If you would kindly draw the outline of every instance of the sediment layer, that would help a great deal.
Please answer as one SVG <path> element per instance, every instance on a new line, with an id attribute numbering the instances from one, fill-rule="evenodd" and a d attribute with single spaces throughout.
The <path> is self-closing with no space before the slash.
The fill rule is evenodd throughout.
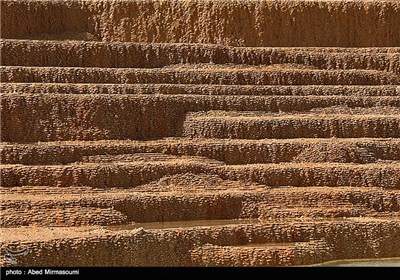
<path id="1" fill-rule="evenodd" d="M 1 94 L 0 197 L 0 266 L 279 266 L 308 265 L 341 259 L 387 258 L 400 256 L 400 20 L 400 2 L 388 0 L 302 1 L 243 0 L 139 1 L 94 1 L 6 0 L 1 3 Z"/>
<path id="2" fill-rule="evenodd" d="M 209 118 L 205 119 L 199 117 L 192 119 L 190 112 L 217 110 L 228 111 L 226 110 L 246 111 L 253 110 L 269 112 L 286 112 L 290 114 L 297 112 L 304 112 L 282 119 L 272 114 L 269 122 L 289 126 L 295 124 L 302 124 L 303 132 L 299 130 L 296 137 L 352 137 L 351 132 L 356 129 L 354 137 L 380 137 L 380 132 L 374 128 L 382 126 L 382 137 L 397 137 L 399 130 L 397 110 L 400 106 L 400 97 L 349 97 L 335 96 L 279 97 L 227 96 L 167 95 L 126 95 L 110 96 L 104 95 L 22 94 L 2 94 L 2 131 L 2 140 L 6 142 L 24 142 L 68 140 L 135 139 L 146 139 L 196 134 L 195 129 L 196 125 L 205 122 L 215 128 L 214 135 L 219 138 L 227 137 L 226 130 Z M 274 137 L 294 137 L 296 131 L 286 131 L 283 126 L 280 133 L 278 127 Z M 263 122 L 261 119 L 255 122 L 243 117 L 243 125 L 251 124 L 255 127 Z M 347 116 L 361 110 L 365 108 L 370 116 L 355 115 Z M 257 129 L 257 138 L 272 138 Z M 375 110 L 383 113 L 379 116 L 371 116 Z M 326 124 L 325 132 L 319 128 L 319 124 Z M 344 112 L 336 118 L 331 112 Z M 318 112 L 329 114 L 320 119 Z M 393 114 L 385 116 L 385 109 Z M 231 120 L 232 126 L 239 120 Z M 348 128 L 339 125 L 347 123 Z M 164 112 L 154 115 L 154 111 Z M 204 129 L 203 134 L 211 133 Z"/>
<path id="3" fill-rule="evenodd" d="M 118 42 L 110 43 L 87 41 L 89 42 L 72 41 L 68 42 L 39 40 L 6 40 L 1 41 L 2 65 L 62 67 L 92 67 L 115 68 L 149 68 L 162 67 L 175 64 L 194 64 L 203 63 L 208 64 L 271 65 L 289 64 L 306 66 L 321 69 L 363 69 L 387 71 L 400 73 L 400 48 L 361 48 L 357 49 L 325 48 L 278 48 L 266 47 L 262 48 L 236 47 L 194 44 L 162 44 L 124 43 Z M 18 56 L 20 52 L 24 52 L 25 56 Z M 41 55 L 46 51 L 46 56 Z"/>
<path id="4" fill-rule="evenodd" d="M 240 46 L 257 46 L 360 47 L 370 47 L 374 46 L 387 47 L 400 46 L 399 24 L 400 2 L 391 0 L 377 1 L 325 1 L 275 1 L 268 0 L 248 1 L 234 0 L 226 1 L 204 0 L 158 2 L 153 0 L 141 1 L 84 1 L 72 0 L 59 2 L 47 0 L 23 1 L 7 0 L 2 3 L 1 29 L 3 38 L 73 39 L 84 40 L 172 43 L 201 43 Z M 359 30 L 369 30 L 364 32 Z"/>
<path id="5" fill-rule="evenodd" d="M 194 139 L 170 138 L 172 139 L 145 141 L 91 141 L 49 142 L 29 144 L 20 144 L 4 143 L 0 148 L 0 159 L 2 164 L 45 165 L 70 164 L 76 162 L 95 160 L 106 162 L 122 160 L 124 155 L 129 162 L 134 154 L 153 153 L 180 156 L 199 156 L 224 162 L 231 165 L 238 164 L 298 162 L 318 162 L 363 163 L 400 161 L 400 140 L 396 139 L 366 138 L 340 138 L 332 139 L 328 138 L 274 139 L 251 140 L 231 139 Z"/>
<path id="6" fill-rule="evenodd" d="M 331 85 L 299 85 L 295 86 L 279 85 L 224 85 L 194 84 L 89 84 L 81 83 L 77 84 L 71 83 L 10 83 L 2 82 L 0 86 L 1 91 L 5 93 L 16 93 L 47 94 L 45 93 L 60 94 L 146 94 L 191 95 L 223 95 L 223 98 L 228 99 L 227 95 L 258 96 L 267 96 L 271 98 L 274 96 L 300 96 L 308 96 L 316 98 L 319 96 L 375 96 L 380 98 L 374 101 L 376 102 L 381 98 L 389 96 L 400 96 L 400 86 L 392 85 L 387 85 L 369 86 L 365 85 L 353 86 Z"/>
<path id="7" fill-rule="evenodd" d="M 397 175 L 400 171 L 399 163 L 367 164 L 341 164 L 337 163 L 317 164 L 298 163 L 282 164 L 261 164 L 225 166 L 221 164 L 210 165 L 196 160 L 191 162 L 184 158 L 183 159 L 164 162 L 106 163 L 94 163 L 60 166 L 53 165 L 49 166 L 37 166 L 3 165 L 1 169 L 1 181 L 2 187 L 7 187 L 29 185 L 43 186 L 43 185 L 63 187 L 74 186 L 109 187 L 123 187 L 128 188 L 141 185 L 168 175 L 180 174 L 189 172 L 217 174 L 226 179 L 236 179 L 263 184 L 267 186 L 296 186 L 301 187 L 310 186 L 370 186 L 396 189 L 400 189 L 400 179 Z"/>
<path id="8" fill-rule="evenodd" d="M 17 260 L 24 259 L 25 264 L 31 266 L 45 265 L 50 266 L 68 265 L 81 266 L 164 266 L 222 265 L 226 266 L 243 265 L 288 265 L 296 264 L 300 265 L 311 264 L 322 259 L 326 260 L 363 258 L 366 254 L 380 258 L 397 256 L 400 252 L 398 247 L 399 225 L 398 221 L 389 221 L 384 219 L 356 218 L 348 221 L 312 222 L 267 223 L 258 225 L 240 225 L 210 226 L 156 230 L 150 230 L 144 229 L 112 231 L 95 227 L 59 228 L 37 228 L 27 234 L 27 229 L 19 228 L 1 229 L 5 237 L 2 244 L 18 249 L 30 248 L 29 253 Z M 250 248 L 254 243 L 275 246 L 280 242 L 290 246 L 281 254 L 275 255 L 275 259 L 271 260 L 269 255 L 254 254 L 256 247 Z M 307 253 L 310 257 L 305 258 L 299 257 L 296 244 L 303 241 L 302 252 Z M 236 253 L 232 254 L 229 250 L 233 245 Z M 130 255 L 130 258 L 121 258 L 120 255 Z M 93 255 L 97 258 L 84 258 L 88 255 Z M 379 240 L 374 239 L 378 235 L 383 235 Z M 203 247 L 199 244 L 210 244 L 215 246 L 207 245 Z M 326 241 L 330 246 L 323 245 Z M 321 240 L 320 244 L 314 240 Z M 180 250 L 175 249 L 179 245 Z"/>
<path id="9" fill-rule="evenodd" d="M 387 72 L 372 70 L 326 70 L 304 69 L 275 69 L 248 67 L 249 68 L 238 69 L 233 67 L 221 68 L 213 65 L 194 69 L 189 65 L 182 69 L 150 68 L 151 69 L 137 68 L 102 68 L 36 67 L 3 66 L 0 68 L 1 80 L 5 82 L 54 83 L 66 82 L 79 83 L 159 83 L 182 84 L 208 84 L 269 85 L 307 85 L 311 84 L 320 85 L 379 85 L 390 84 L 397 85 L 399 82 L 399 76 L 395 74 Z"/>

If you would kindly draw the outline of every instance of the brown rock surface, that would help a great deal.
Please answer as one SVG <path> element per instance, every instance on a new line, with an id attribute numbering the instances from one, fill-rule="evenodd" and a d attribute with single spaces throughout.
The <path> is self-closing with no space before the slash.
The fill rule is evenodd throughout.
<path id="1" fill-rule="evenodd" d="M 7 266 L 277 266 L 308 265 L 343 259 L 389 258 L 400 257 L 400 75 L 400 2 L 392 0 L 320 0 L 253 0 L 97 1 L 3 0 L 1 4 L 1 66 L 0 223 L 0 265 Z"/>

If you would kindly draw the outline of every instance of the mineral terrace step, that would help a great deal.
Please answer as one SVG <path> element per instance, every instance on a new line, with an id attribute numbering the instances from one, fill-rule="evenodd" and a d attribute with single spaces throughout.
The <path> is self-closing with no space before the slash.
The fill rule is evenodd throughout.
<path id="1" fill-rule="evenodd" d="M 298 162 L 316 162 L 369 163 L 387 161 L 400 161 L 400 139 L 364 138 L 309 138 L 248 140 L 236 139 L 202 139 L 172 138 L 168 139 L 145 141 L 81 141 L 59 142 L 46 142 L 26 144 L 18 144 L 4 143 L 0 144 L 1 163 L 8 164 L 41 165 L 66 164 L 83 161 L 89 158 L 109 159 L 111 161 L 119 161 L 118 156 L 127 156 L 138 153 L 161 153 L 166 155 L 187 156 L 200 156 L 224 162 L 228 164 L 271 163 Z"/>
<path id="2" fill-rule="evenodd" d="M 390 189 L 400 189 L 400 179 L 398 175 L 400 171 L 400 165 L 396 163 L 350 164 L 330 163 L 303 163 L 269 164 L 229 165 L 205 162 L 200 159 L 178 159 L 165 161 L 143 162 L 85 163 L 68 165 L 31 166 L 15 165 L 1 165 L 1 186 L 6 187 L 21 186 L 25 185 L 72 186 L 110 187 L 121 187 L 130 188 L 151 182 L 165 176 L 191 172 L 195 174 L 204 173 L 218 175 L 223 179 L 238 180 L 246 182 L 252 182 L 269 186 L 294 186 L 298 187 L 311 186 L 329 186 L 378 187 Z"/>
<path id="3" fill-rule="evenodd" d="M 270 186 L 292 186 L 303 187 L 312 185 L 315 186 L 363 186 L 378 187 L 396 189 L 400 189 L 400 178 L 396 175 L 400 172 L 400 167 L 398 163 L 390 164 L 341 164 L 327 163 L 323 164 L 311 163 L 288 163 L 286 164 L 256 164 L 226 166 L 219 167 L 224 171 L 220 173 L 223 178 L 228 178 L 249 181 Z"/>
<path id="4" fill-rule="evenodd" d="M 197 175 L 188 173 L 180 176 L 165 177 L 158 181 L 131 190 L 116 189 L 68 188 L 40 187 L 30 186 L 1 189 L 1 195 L 2 227 L 29 226 L 68 226 L 125 224 L 135 222 L 156 222 L 198 220 L 239 219 L 257 219 L 320 218 L 335 218 L 372 215 L 382 215 L 382 213 L 394 213 L 400 211 L 400 192 L 367 188 L 337 187 L 338 188 L 310 187 L 303 188 L 283 187 L 276 189 L 271 189 L 256 185 L 246 184 L 236 181 L 222 180 L 209 175 Z M 215 181 L 214 185 L 209 183 Z"/>
<path id="5" fill-rule="evenodd" d="M 132 203 L 128 217 L 123 211 L 112 208 L 104 208 L 86 207 L 81 204 L 73 205 L 63 205 L 59 207 L 50 207 L 44 204 L 39 207 L 32 206 L 28 208 L 12 208 L 2 209 L 2 219 L 0 224 L 2 228 L 10 228 L 21 226 L 47 226 L 51 227 L 55 226 L 59 227 L 97 225 L 109 226 L 114 225 L 122 225 L 133 221 L 138 222 L 161 222 L 181 220 L 206 220 L 247 218 L 248 214 L 245 211 L 250 209 L 240 209 L 240 199 L 233 199 L 227 195 L 222 200 L 220 196 L 216 195 L 211 199 L 210 196 L 204 195 L 204 197 L 192 201 L 183 199 L 180 202 L 172 198 L 168 200 L 161 198 L 157 199 L 153 197 L 147 199 L 147 203 L 144 203 L 138 199 L 139 204 L 134 200 L 125 200 Z M 314 209 L 295 209 L 277 208 L 276 210 L 254 214 L 253 220 L 258 217 L 264 220 L 267 220 L 308 219 L 342 218 L 371 216 L 379 216 L 380 213 L 368 211 L 369 209 L 353 207 L 338 207 L 334 209 L 319 207 Z M 134 207 L 149 208 L 151 209 L 138 213 L 134 212 L 141 208 L 134 208 Z M 168 215 L 156 214 L 164 211 L 168 211 Z M 162 204 L 158 206 L 148 201 L 154 201 Z M 257 224 L 256 220 L 248 223 Z"/>
<path id="6" fill-rule="evenodd" d="M 296 64 L 315 67 L 321 69 L 362 69 L 391 71 L 400 74 L 400 48 L 394 48 L 367 48 L 347 49 L 340 51 L 328 48 L 253 48 L 195 44 L 157 44 L 114 42 L 94 42 L 30 40 L 14 40 L 4 39 L 0 44 L 2 60 L 2 65 L 29 66 L 83 67 L 130 68 L 146 68 L 161 67 L 169 65 L 187 63 L 192 64 L 201 63 L 251 65 Z"/>
<path id="7" fill-rule="evenodd" d="M 309 242 L 287 243 L 250 243 L 239 246 L 227 246 L 205 245 L 191 251 L 191 256 L 196 264 L 200 266 L 277 266 L 300 265 L 307 265 L 317 263 L 322 259 L 329 259 L 333 252 L 332 248 L 324 241 L 311 241 Z"/>
<path id="8" fill-rule="evenodd" d="M 190 95 L 223 95 L 226 99 L 232 95 L 259 96 L 266 96 L 271 98 L 274 96 L 287 96 L 291 97 L 300 96 L 318 97 L 329 96 L 328 98 L 339 97 L 337 96 L 362 97 L 375 96 L 383 99 L 389 96 L 396 97 L 400 96 L 400 86 L 390 85 L 369 86 L 365 85 L 361 86 L 329 85 L 299 85 L 295 86 L 275 85 L 219 85 L 197 84 L 111 84 L 57 83 L 23 83 L 1 82 L 0 89 L 3 93 L 46 94 L 147 94 Z"/>
<path id="9" fill-rule="evenodd" d="M 154 266 L 199 265 L 195 252 L 199 247 L 208 244 L 216 246 L 234 246 L 249 247 L 249 244 L 308 242 L 312 240 L 321 240 L 331 247 L 334 254 L 328 256 L 322 255 L 314 262 L 322 262 L 337 259 L 347 259 L 364 258 L 368 256 L 381 258 L 397 256 L 400 252 L 400 222 L 394 219 L 359 218 L 319 221 L 292 221 L 261 224 L 225 224 L 208 226 L 204 225 L 196 226 L 192 223 L 191 227 L 150 229 L 141 228 L 117 230 L 105 227 L 57 227 L 49 228 L 39 227 L 5 228 L 0 229 L 2 238 L 1 251 L 10 250 L 24 250 L 28 249 L 23 258 L 23 263 L 30 266 L 58 266 L 63 265 L 86 266 Z M 179 244 L 180 251 L 170 244 Z M 213 265 L 211 261 L 201 265 Z M 88 258 L 83 256 L 96 256 L 96 258 Z M 129 254 L 130 258 L 120 258 Z M 346 238 L 343 238 L 343 232 L 346 232 Z M 287 263 L 294 266 L 299 263 Z M 376 239 L 378 233 L 382 238 Z"/>
<path id="10" fill-rule="evenodd" d="M 313 207 L 307 206 L 288 208 L 271 205 L 269 205 L 261 208 L 259 211 L 260 215 L 259 219 L 265 219 L 269 220 L 294 218 L 302 219 L 307 218 L 319 219 L 328 218 L 337 218 L 358 217 L 365 216 L 368 211 L 367 209 L 361 207 L 347 206 L 336 206 L 335 208 L 319 206 L 320 207 Z"/>
<path id="11" fill-rule="evenodd" d="M 353 114 L 290 114 L 274 116 L 250 113 L 247 115 L 238 115 L 205 113 L 207 114 L 189 114 L 183 125 L 182 136 L 196 138 L 219 138 L 252 139 L 275 138 L 329 138 L 333 137 L 346 138 L 369 137 L 396 138 L 400 138 L 400 119 L 398 114 L 389 115 L 385 114 L 361 114 L 357 115 Z"/>
<path id="12" fill-rule="evenodd" d="M 84 1 L 70 0 L 61 2 L 49 0 L 30 0 L 21 1 L 5 0 L 2 4 L 2 38 L 69 39 L 107 41 L 124 41 L 170 43 L 208 43 L 235 46 L 323 46 L 346 47 L 399 46 L 400 38 L 398 27 L 400 25 L 398 1 L 370 1 L 364 2 L 348 0 L 344 1 L 300 1 L 296 0 L 284 1 L 207 1 L 201 0 L 189 1 L 168 1 L 161 4 L 157 1 Z M 247 19 L 238 24 L 238 19 Z M 360 30 L 369 30 L 361 33 Z"/>
<path id="13" fill-rule="evenodd" d="M 167 220 L 165 214 L 172 218 L 171 211 L 185 211 L 186 207 L 179 207 L 145 217 L 138 209 L 144 209 L 142 204 L 153 200 L 152 207 L 160 207 L 160 202 L 170 199 L 178 203 L 182 203 L 183 199 L 189 200 L 197 197 L 201 203 L 202 197 L 206 199 L 220 196 L 228 200 L 232 197 L 241 197 L 243 205 L 236 203 L 235 205 L 244 208 L 242 215 L 235 218 L 251 218 L 258 217 L 252 208 L 259 204 L 261 208 L 270 207 L 274 209 L 281 207 L 288 209 L 326 208 L 359 206 L 378 212 L 400 212 L 400 192 L 396 190 L 386 190 L 378 188 L 354 187 L 315 187 L 311 186 L 303 187 L 289 187 L 269 188 L 262 185 L 229 180 L 224 180 L 214 175 L 186 173 L 173 176 L 165 176 L 160 179 L 138 187 L 129 189 L 113 188 L 106 189 L 85 187 L 60 188 L 45 186 L 30 186 L 3 188 L 0 189 L 2 197 L 1 209 L 46 208 L 69 207 L 76 206 L 100 208 L 112 208 L 122 212 L 132 220 L 137 221 L 158 221 Z M 174 203 L 168 203 L 164 207 L 174 207 Z M 186 217 L 194 216 L 198 214 L 194 212 Z M 218 212 L 211 212 L 218 215 L 223 214 Z M 238 201 L 232 198 L 231 203 Z M 236 209 L 234 213 L 242 213 Z M 215 203 L 213 207 L 218 207 Z"/>
<path id="14" fill-rule="evenodd" d="M 315 121 L 320 120 L 316 112 L 346 112 L 351 114 L 361 111 L 371 114 L 375 107 L 377 111 L 386 114 L 386 107 L 388 113 L 393 112 L 397 113 L 400 107 L 400 97 L 391 96 L 385 97 L 354 97 L 336 96 L 332 97 L 302 96 L 276 96 L 272 97 L 238 96 L 225 96 L 167 95 L 83 95 L 45 94 L 1 94 L 2 140 L 8 142 L 28 142 L 66 140 L 138 139 L 151 139 L 181 135 L 181 127 L 187 112 L 216 110 L 231 111 L 246 111 L 285 112 L 289 113 L 315 111 Z M 400 130 L 396 128 L 396 115 L 392 121 L 391 117 L 371 120 L 366 116 L 363 122 L 355 122 L 353 127 L 371 121 L 370 126 L 385 124 L 389 126 L 394 126 L 388 135 L 395 135 Z M 372 132 L 364 136 L 377 137 L 385 137 L 384 133 Z M 304 124 L 306 119 L 296 121 Z M 198 122 L 209 121 L 198 118 Z M 349 130 L 347 137 L 352 137 Z M 350 122 L 350 118 L 343 121 Z M 21 114 L 28 111 L 30 114 Z M 331 122 L 340 122 L 338 119 Z"/>
<path id="15" fill-rule="evenodd" d="M 250 66 L 243 68 L 239 68 L 232 66 L 216 65 L 206 66 L 202 65 L 198 67 L 189 64 L 181 67 L 159 68 L 89 68 L 67 67 L 39 67 L 17 66 L 0 66 L 0 77 L 3 82 L 44 83 L 127 83 L 131 84 L 140 83 L 199 84 L 271 85 L 383 85 L 387 84 L 398 85 L 400 81 L 399 75 L 393 73 L 373 70 L 336 70 L 294 69 L 259 67 Z"/>
<path id="16" fill-rule="evenodd" d="M 2 209 L 2 218 L 0 223 L 2 228 L 24 226 L 42 226 L 46 227 L 57 226 L 71 226 L 94 225 L 107 225 L 120 224 L 126 221 L 126 216 L 116 210 L 109 208 L 93 208 L 85 207 L 78 205 L 74 207 L 46 208 L 39 209 L 34 207 L 30 209 Z"/>

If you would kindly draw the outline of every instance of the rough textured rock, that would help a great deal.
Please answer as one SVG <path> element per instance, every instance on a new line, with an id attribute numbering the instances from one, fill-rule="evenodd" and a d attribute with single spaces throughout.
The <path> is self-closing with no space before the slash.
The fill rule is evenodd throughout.
<path id="1" fill-rule="evenodd" d="M 189 0 L 143 1 L 113 0 L 97 1 L 3 0 L 1 4 L 1 77 L 0 212 L 0 265 L 7 266 L 277 266 L 308 265 L 343 259 L 400 258 L 400 32 L 400 1 L 356 1 Z"/>
<path id="2" fill-rule="evenodd" d="M 340 1 L 330 0 L 319 1 L 277 0 L 234 0 L 218 1 L 214 0 L 164 1 L 147 0 L 143 1 L 82 1 L 78 0 L 60 1 L 27 1 L 7 0 L 2 2 L 2 13 L 1 28 L 3 38 L 78 39 L 109 41 L 121 41 L 169 43 L 199 43 L 241 46 L 309 46 L 370 47 L 377 46 L 386 47 L 399 46 L 400 40 L 398 29 L 400 22 L 400 3 L 394 0 L 373 1 L 349 0 Z"/>

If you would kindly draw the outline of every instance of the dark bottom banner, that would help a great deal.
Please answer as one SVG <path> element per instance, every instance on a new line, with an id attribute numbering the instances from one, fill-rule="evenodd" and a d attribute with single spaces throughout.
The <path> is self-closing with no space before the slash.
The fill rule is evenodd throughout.
<path id="1" fill-rule="evenodd" d="M 265 277 L 266 275 L 271 276 L 275 275 L 281 278 L 287 276 L 298 276 L 298 273 L 307 273 L 307 278 L 314 275 L 318 278 L 329 273 L 329 275 L 342 274 L 346 274 L 350 272 L 356 272 L 359 277 L 361 274 L 370 275 L 383 269 L 386 272 L 400 272 L 398 268 L 384 267 L 386 268 L 368 267 L 312 267 L 291 267 L 287 268 L 275 267 L 271 267 L 241 268 L 237 267 L 229 268 L 187 267 L 183 268 L 157 267 L 61 267 L 3 267 L 1 270 L 1 280 L 7 279 L 40 277 L 65 278 L 74 279 L 78 278 L 105 277 L 125 277 L 123 276 L 138 277 L 143 273 L 146 277 L 157 276 L 180 276 L 191 277 L 206 276 L 216 276 L 220 275 L 226 278 L 230 274 L 234 277 L 245 277 L 260 276 Z"/>

